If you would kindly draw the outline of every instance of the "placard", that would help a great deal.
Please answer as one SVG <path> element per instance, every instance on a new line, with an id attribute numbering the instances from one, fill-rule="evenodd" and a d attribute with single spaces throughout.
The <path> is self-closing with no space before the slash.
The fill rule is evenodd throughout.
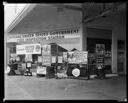
<path id="1" fill-rule="evenodd" d="M 42 64 L 45 65 L 50 66 L 51 64 L 51 56 L 47 55 L 43 56 L 42 57 Z"/>
<path id="2" fill-rule="evenodd" d="M 31 67 L 31 63 L 28 62 L 27 65 L 27 67 Z"/>
<path id="3" fill-rule="evenodd" d="M 16 58 L 16 61 L 20 61 L 20 57 L 18 55 Z"/>
<path id="4" fill-rule="evenodd" d="M 52 63 L 56 63 L 56 56 L 52 56 Z"/>
<path id="5" fill-rule="evenodd" d="M 26 63 L 28 61 L 32 61 L 32 55 L 31 54 L 27 54 L 26 53 L 25 58 Z"/>
<path id="6" fill-rule="evenodd" d="M 62 56 L 58 56 L 58 63 L 63 63 L 63 59 Z"/>
<path id="7" fill-rule="evenodd" d="M 42 63 L 42 56 L 38 56 L 38 62 L 41 63 Z"/>
<path id="8" fill-rule="evenodd" d="M 41 54 L 41 45 L 39 44 L 26 44 L 22 45 L 16 45 L 16 54 L 20 55 L 23 54 Z"/>
<path id="9" fill-rule="evenodd" d="M 67 56 L 67 52 L 63 52 L 63 59 L 66 63 L 68 61 Z"/>
<path id="10" fill-rule="evenodd" d="M 51 53 L 51 45 L 43 45 L 42 48 L 42 55 L 50 55 Z"/>
<path id="11" fill-rule="evenodd" d="M 73 51 L 75 52 L 68 52 L 68 61 L 69 63 L 73 63 L 74 65 L 74 63 L 81 64 L 87 64 L 88 58 L 87 59 L 88 52 L 86 51 L 81 52 L 77 51 Z"/>

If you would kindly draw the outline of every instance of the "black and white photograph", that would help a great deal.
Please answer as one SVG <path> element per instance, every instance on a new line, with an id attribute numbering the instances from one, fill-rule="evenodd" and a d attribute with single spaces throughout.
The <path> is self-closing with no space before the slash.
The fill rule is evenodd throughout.
<path id="1" fill-rule="evenodd" d="M 3 2 L 4 12 L 4 100 L 71 100 L 106 100 L 127 101 L 127 89 L 126 82 L 127 78 L 126 67 L 126 23 L 126 14 L 127 2 L 123 2 L 119 2 L 103 3 L 88 2 L 78 3 L 13 3 Z"/>

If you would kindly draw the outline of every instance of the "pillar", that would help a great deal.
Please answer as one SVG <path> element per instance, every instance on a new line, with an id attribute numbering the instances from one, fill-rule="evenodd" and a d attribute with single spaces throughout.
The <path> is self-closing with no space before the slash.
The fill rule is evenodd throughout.
<path id="1" fill-rule="evenodd" d="M 80 36 L 80 48 L 81 46 L 80 50 L 82 51 L 86 51 L 87 49 L 87 34 L 86 30 L 87 26 L 86 28 L 86 23 L 84 23 L 85 11 L 84 7 L 85 8 L 84 3 L 83 2 L 82 9 L 83 9 L 82 14 L 82 23 L 81 28 L 82 32 Z"/>
<path id="2" fill-rule="evenodd" d="M 127 73 L 126 66 L 126 42 L 125 40 L 125 44 L 124 57 L 124 74 L 127 75 L 127 74 L 126 71 Z"/>
<path id="3" fill-rule="evenodd" d="M 112 32 L 112 73 L 117 73 L 117 36 L 115 31 L 117 30 L 113 29 Z"/>

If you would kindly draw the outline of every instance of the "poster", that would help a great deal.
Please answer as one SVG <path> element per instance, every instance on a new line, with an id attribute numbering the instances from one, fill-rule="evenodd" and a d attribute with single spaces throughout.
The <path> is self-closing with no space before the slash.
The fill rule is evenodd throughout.
<path id="1" fill-rule="evenodd" d="M 52 63 L 56 63 L 56 56 L 52 56 Z"/>
<path id="2" fill-rule="evenodd" d="M 83 64 L 87 64 L 88 58 L 87 59 L 88 52 L 84 51 L 85 52 L 80 52 L 77 51 L 73 52 L 68 52 L 68 62 L 71 63 Z"/>
<path id="3" fill-rule="evenodd" d="M 46 74 L 46 67 L 44 67 L 38 66 L 37 69 L 37 74 Z"/>
<path id="4" fill-rule="evenodd" d="M 31 54 L 27 54 L 26 53 L 25 58 L 26 63 L 28 61 L 32 61 L 32 55 Z"/>
<path id="5" fill-rule="evenodd" d="M 31 63 L 27 63 L 27 67 L 31 67 Z"/>
<path id="6" fill-rule="evenodd" d="M 63 52 L 63 59 L 66 63 L 68 61 L 67 56 L 67 52 Z"/>
<path id="7" fill-rule="evenodd" d="M 20 55 L 25 54 L 41 54 L 41 45 L 39 44 L 26 44 L 22 45 L 16 45 L 16 54 Z"/>
<path id="8" fill-rule="evenodd" d="M 42 48 L 42 55 L 50 55 L 51 53 L 51 45 L 43 45 Z"/>
<path id="9" fill-rule="evenodd" d="M 16 58 L 16 61 L 20 61 L 20 57 L 18 55 Z"/>
<path id="10" fill-rule="evenodd" d="M 96 44 L 96 53 L 100 55 L 104 54 L 105 52 L 105 45 L 103 44 Z"/>
<path id="11" fill-rule="evenodd" d="M 62 56 L 58 56 L 58 63 L 63 63 L 63 59 Z"/>
<path id="12" fill-rule="evenodd" d="M 42 59 L 42 64 L 47 66 L 51 66 L 51 56 L 50 55 L 46 55 L 44 56 L 43 54 Z"/>
<path id="13" fill-rule="evenodd" d="M 38 62 L 41 63 L 42 63 L 42 56 L 38 56 Z"/>

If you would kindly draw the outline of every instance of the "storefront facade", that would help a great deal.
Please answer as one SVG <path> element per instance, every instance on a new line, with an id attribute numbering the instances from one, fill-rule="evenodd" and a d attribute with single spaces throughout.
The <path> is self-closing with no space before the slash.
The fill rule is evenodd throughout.
<path id="1" fill-rule="evenodd" d="M 121 73 L 126 74 L 126 38 L 125 40 L 126 33 L 124 28 L 127 28 L 125 27 L 125 23 L 126 17 L 125 19 L 123 18 L 122 20 L 122 17 L 118 18 L 112 17 L 114 18 L 110 20 L 111 16 L 106 19 L 110 22 L 116 19 L 112 24 L 113 24 L 111 28 L 101 28 L 95 24 L 99 23 L 98 24 L 103 27 L 105 27 L 101 25 L 107 25 L 107 24 L 104 20 L 98 21 L 94 21 L 94 23 L 87 24 L 83 24 L 82 21 L 82 16 L 83 16 L 82 12 L 72 10 L 64 9 L 64 11 L 60 11 L 55 7 L 49 7 L 46 11 L 47 7 L 39 5 L 37 5 L 17 26 L 6 35 L 6 64 L 6 66 L 9 62 L 10 55 L 13 53 L 15 54 L 16 52 L 16 45 L 32 44 L 36 44 L 37 43 L 41 45 L 52 43 L 56 43 L 69 51 L 75 48 L 80 51 L 88 51 L 90 56 L 90 57 L 94 55 L 96 44 L 105 44 L 106 56 L 106 64 L 110 70 L 111 73 Z M 54 12 L 54 15 L 49 13 Z M 47 11 L 47 14 L 44 13 Z M 117 22 L 116 21 L 118 20 L 121 20 Z M 45 14 L 45 16 L 42 15 Z"/>

